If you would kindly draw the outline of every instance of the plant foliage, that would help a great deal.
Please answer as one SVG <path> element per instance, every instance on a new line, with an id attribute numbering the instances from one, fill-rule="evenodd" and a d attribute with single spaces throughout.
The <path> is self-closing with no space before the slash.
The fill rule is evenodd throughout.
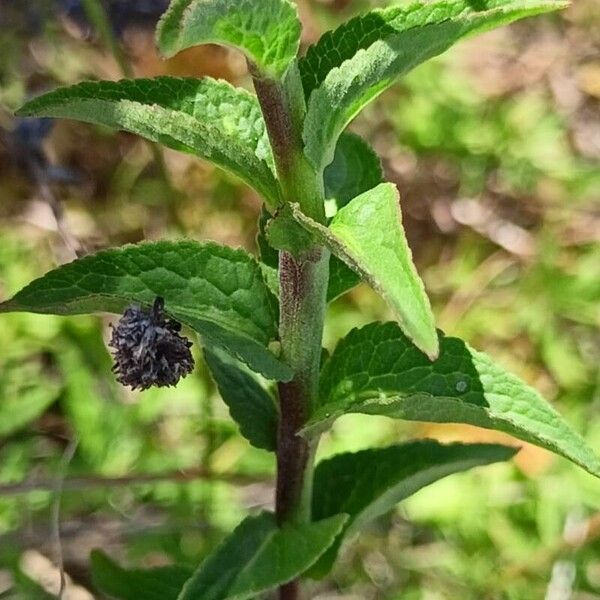
<path id="1" fill-rule="evenodd" d="M 52 270 L 0 304 L 0 311 L 68 315 L 101 312 L 121 313 L 133 304 L 147 311 L 160 297 L 173 335 L 184 325 L 199 333 L 207 366 L 241 433 L 255 447 L 276 453 L 279 467 L 277 512 L 248 516 L 194 572 L 182 567 L 127 571 L 98 551 L 91 558 L 97 588 L 118 599 L 245 600 L 304 576 L 324 576 L 330 569 L 344 539 L 418 490 L 450 474 L 513 457 L 515 448 L 493 445 L 442 444 L 423 440 L 335 456 L 319 463 L 312 474 L 313 447 L 337 418 L 350 412 L 424 422 L 463 423 L 500 431 L 565 457 L 596 476 L 600 476 L 600 459 L 536 390 L 463 341 L 436 331 L 434 316 L 403 230 L 400 194 L 393 183 L 385 183 L 381 163 L 372 148 L 358 136 L 343 131 L 352 119 L 371 101 L 404 74 L 469 35 L 564 6 L 561 0 L 444 0 L 376 10 L 357 17 L 326 35 L 299 58 L 301 26 L 294 3 L 288 0 L 173 0 L 158 27 L 157 41 L 167 56 L 193 46 L 212 42 L 235 47 L 246 55 L 259 97 L 222 81 L 163 77 L 115 82 L 89 82 L 51 92 L 29 101 L 19 112 L 24 116 L 63 117 L 129 131 L 173 149 L 196 155 L 238 176 L 258 193 L 264 203 L 259 229 L 260 262 L 242 250 L 189 240 L 144 243 L 98 252 Z M 396 321 L 351 330 L 318 370 L 324 306 L 362 281 L 367 282 L 386 301 Z M 3 433 L 14 432 L 56 400 L 57 390 L 51 385 L 38 394 L 25 386 L 18 405 L 25 407 L 22 415 L 5 421 Z M 287 474 L 291 488 L 301 489 L 296 506 L 282 508 Z M 306 443 L 306 455 L 289 455 Z M 286 473 L 289 466 L 300 466 L 300 472 Z M 145 340 L 135 348 L 143 356 Z"/>

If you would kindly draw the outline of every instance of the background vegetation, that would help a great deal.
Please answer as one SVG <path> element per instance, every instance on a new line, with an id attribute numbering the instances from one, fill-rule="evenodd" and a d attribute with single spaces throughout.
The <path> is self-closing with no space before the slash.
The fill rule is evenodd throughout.
<path id="1" fill-rule="evenodd" d="M 580 0 L 566 12 L 528 20 L 467 42 L 409 75 L 353 125 L 384 157 L 386 176 L 400 188 L 407 233 L 441 328 L 490 353 L 545 394 L 596 449 L 600 446 L 600 6 L 596 0 Z M 2 316 L 0 328 L 0 598 L 48 598 L 57 589 L 57 573 L 47 561 L 58 561 L 57 491 L 63 479 L 60 538 L 72 599 L 99 598 L 88 575 L 88 552 L 98 546 L 130 565 L 150 566 L 172 562 L 195 563 L 250 509 L 272 503 L 270 460 L 238 435 L 199 358 L 200 368 L 176 389 L 132 393 L 115 384 L 105 343 L 112 318 L 67 318 L 13 314 Z M 87 78 L 119 78 L 129 67 L 137 76 L 205 74 L 248 85 L 243 59 L 221 48 L 193 49 L 164 64 L 155 54 L 151 28 L 166 2 L 107 0 L 115 37 L 120 37 L 127 59 L 119 65 L 77 2 L 0 0 L 0 298 L 6 298 L 36 276 L 80 253 L 139 240 L 186 236 L 253 248 L 260 203 L 252 191 L 217 170 L 188 156 L 167 151 L 162 155 L 135 137 L 71 122 L 16 121 L 11 112 L 32 94 Z M 600 483 L 565 461 L 526 444 L 515 462 L 454 476 L 418 493 L 347 548 L 330 579 L 314 586 L 314 599 L 506 599 L 589 600 L 600 597 Z M 385 418 L 346 417 L 340 420 L 321 448 L 324 454 L 390 443 L 409 435 L 442 439 L 499 440 L 501 435 L 464 426 L 399 423 Z M 386 317 L 386 306 L 363 285 L 333 304 L 326 337 L 329 347 L 352 327 Z M 353 13 L 384 2 L 333 0 L 299 1 L 307 44 Z"/>

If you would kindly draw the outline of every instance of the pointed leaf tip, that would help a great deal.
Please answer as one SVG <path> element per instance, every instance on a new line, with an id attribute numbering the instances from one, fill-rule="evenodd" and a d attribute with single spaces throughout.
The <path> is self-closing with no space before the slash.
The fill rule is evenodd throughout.
<path id="1" fill-rule="evenodd" d="M 399 193 L 395 185 L 388 183 L 382 183 L 353 199 L 339 210 L 328 227 L 317 224 L 295 207 L 294 212 L 296 219 L 320 238 L 330 251 L 363 277 L 382 297 L 390 307 L 403 331 L 430 360 L 435 360 L 439 354 L 439 344 L 433 312 L 422 281 L 415 267 L 402 224 Z"/>
<path id="2" fill-rule="evenodd" d="M 320 384 L 321 404 L 305 430 L 305 434 L 326 429 L 336 417 L 346 413 L 376 414 L 413 421 L 463 423 L 500 431 L 553 452 L 570 460 L 600 478 L 600 459 L 588 445 L 542 397 L 536 390 L 498 365 L 487 355 L 472 349 L 462 339 L 440 336 L 440 353 L 438 359 L 432 362 L 412 344 L 395 322 L 371 324 L 351 332 L 338 345 L 322 369 Z"/>

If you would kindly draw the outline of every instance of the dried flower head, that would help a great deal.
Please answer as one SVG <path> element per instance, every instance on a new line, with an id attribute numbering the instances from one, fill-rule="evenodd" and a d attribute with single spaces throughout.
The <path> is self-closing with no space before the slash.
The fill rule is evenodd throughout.
<path id="1" fill-rule="evenodd" d="M 144 390 L 152 386 L 163 387 L 176 385 L 182 377 L 186 376 L 194 369 L 194 360 L 190 351 L 192 344 L 188 339 L 180 335 L 181 324 L 167 317 L 164 312 L 164 300 L 157 296 L 152 309 L 146 310 L 137 305 L 133 305 L 126 309 L 118 324 L 114 326 L 109 346 L 113 348 L 114 363 L 113 370 L 121 384 L 132 388 Z"/>

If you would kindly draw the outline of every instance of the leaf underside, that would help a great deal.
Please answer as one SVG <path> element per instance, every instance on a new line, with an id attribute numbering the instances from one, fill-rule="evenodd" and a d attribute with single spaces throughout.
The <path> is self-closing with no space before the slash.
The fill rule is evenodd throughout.
<path id="1" fill-rule="evenodd" d="M 246 252 L 210 243 L 161 241 L 105 250 L 59 267 L 31 283 L 9 300 L 0 304 L 0 312 L 30 312 L 46 314 L 69 315 L 103 312 L 121 313 L 131 303 L 151 306 L 158 295 L 164 298 L 166 313 L 200 333 L 213 343 L 222 346 L 268 378 L 290 378 L 291 370 L 270 353 L 266 346 L 277 336 L 277 302 L 265 285 L 259 266 Z"/>
<path id="2" fill-rule="evenodd" d="M 188 78 L 158 77 L 153 79 L 124 80 L 116 82 L 86 82 L 53 91 L 33 99 L 24 105 L 17 113 L 22 116 L 41 116 L 73 119 L 128 131 L 176 150 L 199 156 L 236 175 L 262 195 L 266 202 L 275 207 L 279 202 L 278 186 L 271 167 L 273 160 L 266 130 L 258 102 L 253 95 L 226 82 L 206 78 L 200 79 Z"/>
<path id="3" fill-rule="evenodd" d="M 475 3 L 468 0 L 447 0 L 439 2 L 416 4 L 373 11 L 350 21 L 336 30 L 325 35 L 307 54 L 299 66 L 308 103 L 308 109 L 304 129 L 305 153 L 317 170 L 322 171 L 333 159 L 337 139 L 346 126 L 365 106 L 404 74 L 430 58 L 442 53 L 462 38 L 529 16 L 565 7 L 567 3 L 556 0 L 480 0 Z"/>
<path id="4" fill-rule="evenodd" d="M 386 183 L 380 185 L 357 197 L 340 209 L 327 228 L 318 224 L 302 214 L 299 210 L 295 210 L 296 218 L 319 237 L 332 253 L 344 261 L 367 281 L 385 300 L 392 310 L 404 332 L 432 359 L 436 357 L 439 349 L 433 314 L 422 282 L 413 263 L 410 249 L 407 243 L 402 224 L 398 192 L 394 184 Z"/>
<path id="5" fill-rule="evenodd" d="M 337 455 L 320 463 L 315 470 L 312 507 L 314 519 L 322 519 L 335 514 L 344 513 L 350 516 L 344 527 L 344 531 L 310 571 L 313 576 L 324 576 L 331 568 L 343 541 L 369 522 L 392 509 L 395 505 L 424 487 L 448 475 L 482 465 L 508 460 L 514 455 L 517 449 L 493 444 L 455 444 L 445 445 L 433 440 L 419 440 L 384 448 L 377 448 Z"/>
<path id="6" fill-rule="evenodd" d="M 517 438 L 549 450 L 570 460 L 596 476 L 600 476 L 600 461 L 586 443 L 534 389 L 496 364 L 486 354 L 473 350 L 462 339 L 440 336 L 440 356 L 432 362 L 410 342 L 395 323 L 375 323 L 351 332 L 339 344 L 323 367 L 321 377 L 321 405 L 309 422 L 304 434 L 326 429 L 334 419 L 346 413 L 376 414 L 413 421 L 452 423 L 464 423 L 505 432 Z"/>
<path id="7" fill-rule="evenodd" d="M 201 44 L 214 43 L 232 46 L 242 51 L 257 67 L 265 75 L 278 78 L 284 74 L 288 66 L 296 56 L 300 41 L 301 26 L 294 3 L 287 0 L 213 0 L 174 0 L 160 21 L 157 31 L 157 42 L 164 55 L 171 56 L 184 49 Z"/>
<path id="8" fill-rule="evenodd" d="M 310 568 L 335 540 L 348 516 L 337 515 L 321 521 L 302 525 L 287 524 L 279 528 L 272 513 L 262 513 L 256 516 L 246 518 L 211 556 L 206 559 L 185 586 L 177 600 L 245 600 L 257 597 L 263 592 L 294 579 Z"/>
<path id="9" fill-rule="evenodd" d="M 211 348 L 205 346 L 204 351 L 205 360 L 217 385 L 221 396 L 228 407 L 232 418 L 239 425 L 241 433 L 253 446 L 270 451 L 275 451 L 277 447 L 277 436 L 278 414 L 274 400 L 252 375 L 226 353 L 215 347 Z"/>

